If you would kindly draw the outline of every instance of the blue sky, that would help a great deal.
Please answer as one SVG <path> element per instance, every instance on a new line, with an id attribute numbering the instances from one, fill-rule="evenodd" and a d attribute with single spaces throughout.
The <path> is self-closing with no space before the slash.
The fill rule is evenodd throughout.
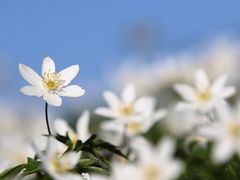
<path id="1" fill-rule="evenodd" d="M 131 53 L 125 50 L 123 45 L 126 32 L 133 26 L 139 23 L 145 23 L 156 29 L 156 34 L 160 33 L 160 42 L 156 49 L 157 52 L 173 52 L 194 46 L 196 46 L 205 39 L 226 33 L 238 33 L 240 29 L 240 12 L 239 14 L 240 1 L 208 0 L 195 1 L 189 0 L 174 1 L 126 0 L 117 1 L 103 0 L 94 1 L 74 0 L 70 1 L 48 0 L 35 1 L 29 0 L 25 0 L 17 1 L 9 0 L 0 2 L 0 66 L 4 67 L 1 71 L 0 75 L 9 79 L 5 86 L 1 86 L 0 92 L 4 92 L 7 96 L 12 96 L 25 82 L 19 75 L 17 69 L 19 63 L 23 63 L 28 65 L 39 71 L 43 56 L 48 55 L 54 58 L 57 64 L 57 68 L 60 69 L 72 64 L 80 64 L 81 71 L 75 82 L 81 83 L 87 88 L 98 86 L 102 87 L 104 77 L 111 75 L 111 69 L 117 69 L 123 58 Z"/>

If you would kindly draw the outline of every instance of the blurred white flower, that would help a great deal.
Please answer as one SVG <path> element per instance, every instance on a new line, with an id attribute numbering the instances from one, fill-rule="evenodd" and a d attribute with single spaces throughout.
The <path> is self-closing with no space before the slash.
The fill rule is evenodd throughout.
<path id="1" fill-rule="evenodd" d="M 199 130 L 199 134 L 200 134 L 206 137 L 214 142 L 213 153 L 213 160 L 217 163 L 224 163 L 231 159 L 235 153 L 236 154 L 240 157 L 240 111 L 233 112 L 227 107 L 220 107 L 222 108 L 218 108 L 218 110 L 219 120 L 215 123 L 210 126 L 204 127 L 200 129 Z"/>
<path id="2" fill-rule="evenodd" d="M 64 120 L 60 119 L 55 120 L 53 125 L 54 125 L 55 132 L 59 134 L 65 136 L 67 133 L 70 139 L 74 146 L 75 144 L 76 146 L 77 141 L 80 140 L 84 142 L 85 141 L 90 137 L 89 126 L 90 115 L 88 111 L 84 111 L 82 115 L 79 118 L 76 125 L 76 133 Z"/>
<path id="3" fill-rule="evenodd" d="M 132 136 L 141 133 L 143 133 L 149 130 L 153 124 L 162 118 L 166 115 L 166 110 L 159 110 L 155 111 L 156 102 L 154 98 L 150 97 L 144 97 L 136 98 L 136 94 L 135 89 L 133 85 L 129 84 L 124 88 L 122 95 L 122 101 L 113 93 L 108 91 L 103 94 L 110 107 L 108 108 L 102 107 L 97 109 L 96 112 L 97 114 L 113 119 L 109 121 L 104 122 L 101 127 L 105 131 L 111 131 L 117 133 L 117 136 L 121 136 L 124 134 L 128 136 Z"/>
<path id="4" fill-rule="evenodd" d="M 39 97 L 43 96 L 43 99 L 49 104 L 55 106 L 59 106 L 62 104 L 62 100 L 60 96 L 77 97 L 84 95 L 85 91 L 81 87 L 76 85 L 72 85 L 68 86 L 68 85 L 75 77 L 78 73 L 79 69 L 79 65 L 74 65 L 67 68 L 59 72 L 56 72 L 55 68 L 55 64 L 53 60 L 48 56 L 43 59 L 42 66 L 42 77 L 41 77 L 33 70 L 29 67 L 23 64 L 19 64 L 19 70 L 24 79 L 29 83 L 31 84 L 20 89 L 21 92 L 26 95 Z"/>
<path id="5" fill-rule="evenodd" d="M 160 144 L 156 147 L 154 147 L 145 140 L 141 138 L 134 140 L 132 145 L 138 156 L 137 162 L 129 164 L 116 162 L 113 165 L 111 180 L 130 180 L 134 179 L 141 180 L 167 180 L 176 179 L 181 173 L 183 169 L 183 165 L 180 161 L 173 158 L 173 156 L 175 149 L 175 145 L 173 140 L 168 138 L 163 139 Z"/>
<path id="6" fill-rule="evenodd" d="M 179 112 L 174 109 L 170 110 L 166 118 L 162 121 L 161 120 L 161 125 L 164 130 L 167 130 L 168 133 L 176 137 L 183 137 L 188 135 L 192 133 L 195 129 L 204 125 L 206 125 L 209 123 L 209 119 L 204 115 L 199 113 L 197 113 L 190 111 Z"/>
<path id="7" fill-rule="evenodd" d="M 201 69 L 195 72 L 195 87 L 190 86 L 185 84 L 178 84 L 174 85 L 174 88 L 179 95 L 181 96 L 184 101 L 177 104 L 176 108 L 181 111 L 184 110 L 195 110 L 206 113 L 213 109 L 216 106 L 226 101 L 224 100 L 232 96 L 235 92 L 235 88 L 230 86 L 226 87 L 225 86 L 226 81 L 228 76 L 224 75 L 220 77 L 211 85 L 208 77 L 205 71 Z"/>
<path id="8" fill-rule="evenodd" d="M 85 180 L 83 176 L 81 175 L 70 172 L 77 164 L 78 160 L 79 160 L 80 156 L 78 153 L 74 152 L 68 152 L 64 154 L 62 154 L 61 150 L 59 153 L 58 147 L 58 143 L 60 143 L 53 138 L 51 136 L 48 140 L 48 144 L 46 152 L 46 154 L 40 153 L 42 152 L 37 152 L 39 156 L 42 161 L 42 165 L 43 167 L 47 172 L 50 176 L 57 180 L 64 180 L 68 179 L 75 180 Z"/>
<path id="9" fill-rule="evenodd" d="M 109 106 L 110 107 L 101 107 L 96 109 L 96 114 L 98 114 L 108 118 L 114 119 L 118 119 L 127 120 L 129 117 L 138 115 L 143 112 L 142 111 L 142 105 L 146 103 L 148 104 L 149 102 L 149 98 L 142 98 L 136 99 L 136 93 L 135 88 L 132 84 L 128 84 L 124 89 L 122 93 L 121 99 L 116 95 L 112 92 L 109 91 L 105 91 L 103 95 Z"/>
<path id="10" fill-rule="evenodd" d="M 140 116 L 130 117 L 127 122 L 124 122 L 120 120 L 115 120 L 107 121 L 102 123 L 101 128 L 105 131 L 115 132 L 120 135 L 123 133 L 128 136 L 133 136 L 138 134 L 147 132 L 152 126 L 152 125 L 158 121 L 166 115 L 166 111 L 164 110 L 160 110 L 155 112 L 153 111 L 147 116 Z"/>

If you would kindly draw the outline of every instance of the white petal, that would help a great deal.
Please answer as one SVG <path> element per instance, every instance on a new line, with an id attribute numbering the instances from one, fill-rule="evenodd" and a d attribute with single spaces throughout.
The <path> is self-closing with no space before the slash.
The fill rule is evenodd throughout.
<path id="1" fill-rule="evenodd" d="M 110 107 L 110 108 L 114 109 L 118 109 L 119 108 L 121 103 L 119 99 L 113 92 L 109 91 L 105 91 L 103 94 L 104 98 L 107 102 Z"/>
<path id="2" fill-rule="evenodd" d="M 131 141 L 131 146 L 137 153 L 139 157 L 139 160 L 142 162 L 147 162 L 152 161 L 152 154 L 153 148 L 149 142 L 147 140 L 140 136 L 136 136 L 138 137 L 134 138 L 132 142 Z M 142 148 L 139 148 L 140 147 Z"/>
<path id="3" fill-rule="evenodd" d="M 168 171 L 166 173 L 166 179 L 175 179 L 180 175 L 183 170 L 183 165 L 180 161 L 176 160 L 175 160 L 171 162 L 168 162 Z"/>
<path id="4" fill-rule="evenodd" d="M 72 85 L 68 86 L 64 88 L 62 88 L 63 92 L 61 92 L 60 96 L 61 94 L 61 96 L 74 97 L 79 97 L 85 94 L 85 90 L 80 87 L 81 86 L 75 85 Z"/>
<path id="5" fill-rule="evenodd" d="M 81 174 L 84 179 L 87 180 L 91 180 L 90 175 L 87 173 L 83 173 Z M 95 179 L 94 178 L 94 180 L 95 180 Z"/>
<path id="6" fill-rule="evenodd" d="M 44 76 L 44 74 L 49 72 L 54 73 L 55 71 L 55 64 L 53 60 L 48 56 L 47 56 L 43 59 L 42 64 L 42 76 Z"/>
<path id="7" fill-rule="evenodd" d="M 74 173 L 67 172 L 63 173 L 60 173 L 55 171 L 51 173 L 49 172 L 53 179 L 56 180 L 85 180 L 81 175 Z"/>
<path id="8" fill-rule="evenodd" d="M 90 113 L 88 111 L 84 111 L 82 115 L 79 118 L 77 122 L 76 128 L 76 130 L 77 128 L 78 138 L 84 142 L 90 137 L 89 129 Z"/>
<path id="9" fill-rule="evenodd" d="M 209 88 L 209 81 L 208 77 L 206 73 L 203 69 L 199 69 L 201 70 L 197 70 L 195 74 L 195 81 L 196 85 L 195 83 L 197 89 L 200 91 L 204 91 Z"/>
<path id="10" fill-rule="evenodd" d="M 75 167 L 80 157 L 79 153 L 73 152 L 69 152 L 65 154 L 64 154 L 61 159 L 62 163 L 66 163 L 67 166 L 71 165 L 70 166 L 69 168 L 71 169 Z"/>
<path id="11" fill-rule="evenodd" d="M 134 101 L 136 97 L 135 87 L 131 84 L 128 84 L 123 91 L 122 96 L 122 98 L 125 103 L 129 103 L 130 101 L 130 103 Z"/>
<path id="12" fill-rule="evenodd" d="M 54 129 L 56 132 L 57 133 L 64 136 L 68 133 L 66 132 L 72 131 L 72 130 L 66 122 L 67 121 L 65 121 L 61 119 L 56 119 L 53 123 Z"/>
<path id="13" fill-rule="evenodd" d="M 153 118 L 153 122 L 155 122 L 163 118 L 167 115 L 167 110 L 164 110 L 163 109 L 156 111 L 153 115 L 152 120 Z"/>
<path id="14" fill-rule="evenodd" d="M 103 131 L 107 131 L 119 133 L 122 133 L 124 129 L 124 125 L 125 127 L 124 123 L 123 123 L 119 121 L 113 120 L 108 120 L 110 121 L 106 121 L 102 123 L 101 124 L 101 128 Z"/>
<path id="15" fill-rule="evenodd" d="M 213 94 L 217 94 L 221 92 L 224 87 L 225 84 L 227 79 L 227 75 L 223 75 L 217 79 L 213 84 L 212 88 L 212 92 Z"/>
<path id="16" fill-rule="evenodd" d="M 175 107 L 176 111 L 183 111 L 192 110 L 196 110 L 197 106 L 195 104 L 191 104 L 183 102 L 178 102 L 180 103 L 177 103 Z"/>
<path id="17" fill-rule="evenodd" d="M 47 151 L 46 149 L 47 153 L 46 151 L 48 157 L 52 157 L 53 156 L 58 152 L 58 147 L 57 143 L 59 143 L 57 140 L 52 137 L 50 137 L 48 138 Z"/>
<path id="18" fill-rule="evenodd" d="M 186 101 L 187 101 L 191 102 L 196 101 L 197 97 L 196 99 L 196 91 L 190 86 L 182 84 L 177 84 L 175 85 L 174 86 L 175 91 L 182 97 L 180 98 L 182 98 Z"/>
<path id="19" fill-rule="evenodd" d="M 234 150 L 234 143 L 232 141 L 228 140 L 222 140 L 216 144 L 213 149 L 213 158 L 216 163 L 223 163 L 227 161 L 233 156 Z"/>
<path id="20" fill-rule="evenodd" d="M 55 106 L 61 106 L 62 102 L 62 99 L 56 94 L 52 94 L 48 93 L 43 96 L 43 97 L 46 102 L 50 105 Z"/>
<path id="21" fill-rule="evenodd" d="M 79 71 L 79 65 L 73 65 L 69 67 L 64 69 L 61 71 L 60 70 L 61 77 L 60 77 L 63 81 L 64 79 L 64 84 L 62 85 L 66 86 L 75 78 Z"/>
<path id="22" fill-rule="evenodd" d="M 42 79 L 34 70 L 27 66 L 23 64 L 19 64 L 19 70 L 23 78 L 29 83 L 34 86 L 38 87 L 42 87 Z"/>
<path id="23" fill-rule="evenodd" d="M 102 107 L 98 108 L 97 108 L 95 112 L 97 114 L 105 117 L 114 118 L 115 118 L 119 115 L 117 113 L 108 108 Z"/>
<path id="24" fill-rule="evenodd" d="M 230 97 L 236 93 L 236 88 L 234 87 L 227 87 L 223 89 L 221 93 L 221 97 L 225 99 L 225 98 L 229 98 Z"/>
<path id="25" fill-rule="evenodd" d="M 144 115 L 151 115 L 155 107 L 156 101 L 157 100 L 151 97 L 142 97 L 138 99 L 137 99 L 135 103 L 134 104 L 134 108 L 137 113 L 144 113 Z"/>
<path id="26" fill-rule="evenodd" d="M 161 157 L 162 158 L 168 158 L 172 156 L 175 150 L 175 144 L 173 140 L 174 139 L 171 139 L 166 137 L 164 138 L 163 138 L 158 146 L 159 157 L 160 155 Z"/>
<path id="27" fill-rule="evenodd" d="M 23 94 L 31 96 L 35 96 L 40 97 L 44 95 L 44 90 L 40 89 L 39 87 L 29 86 L 25 86 L 20 89 L 20 90 Z"/>

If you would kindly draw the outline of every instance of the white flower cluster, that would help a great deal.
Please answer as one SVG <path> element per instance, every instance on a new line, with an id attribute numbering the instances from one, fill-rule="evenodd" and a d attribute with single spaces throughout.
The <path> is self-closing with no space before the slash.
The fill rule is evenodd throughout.
<path id="1" fill-rule="evenodd" d="M 120 96 L 111 91 L 107 91 L 103 92 L 103 97 L 107 103 L 107 107 L 97 107 L 94 113 L 106 119 L 100 123 L 99 132 L 100 136 L 105 140 L 115 145 L 124 153 L 128 154 L 128 158 L 112 156 L 110 163 L 111 172 L 109 176 L 93 173 L 91 171 L 77 172 L 78 164 L 83 156 L 82 152 L 68 151 L 68 146 L 56 140 L 49 129 L 49 138 L 47 137 L 47 147 L 44 151 L 34 142 L 32 147 L 41 163 L 41 168 L 52 178 L 58 180 L 63 180 L 67 179 L 76 180 L 130 180 L 134 179 L 141 180 L 170 180 L 179 178 L 185 172 L 185 162 L 177 154 L 177 143 L 180 138 L 185 141 L 183 142 L 187 152 L 189 146 L 192 142 L 196 142 L 199 148 L 206 148 L 209 142 L 213 144 L 211 151 L 212 162 L 219 164 L 227 163 L 235 155 L 240 157 L 240 108 L 232 108 L 228 100 L 237 92 L 235 87 L 227 85 L 228 76 L 224 74 L 220 76 L 213 81 L 203 69 L 199 69 L 191 74 L 187 84 L 180 82 L 174 82 L 172 88 L 181 100 L 173 104 L 172 107 L 159 108 L 159 104 L 156 97 L 152 96 L 139 96 L 136 87 L 134 83 L 128 83 L 123 89 Z M 20 91 L 27 95 L 41 97 L 46 101 L 46 105 L 60 106 L 63 102 L 60 96 L 77 97 L 84 95 L 85 91 L 79 85 L 69 85 L 74 78 L 78 74 L 79 68 L 77 64 L 56 73 L 54 61 L 49 57 L 44 57 L 42 65 L 42 75 L 40 76 L 28 66 L 20 64 L 19 69 L 22 76 L 30 85 L 23 87 Z M 56 119 L 53 123 L 54 134 L 69 137 L 73 148 L 77 147 L 79 141 L 86 142 L 91 136 L 90 129 L 90 115 L 89 111 L 84 111 L 77 121 L 75 130 L 62 119 Z M 161 132 L 161 128 L 165 130 L 156 146 L 150 141 L 146 135 L 152 128 L 156 128 Z M 5 170 L 7 161 L 0 160 L 0 170 Z M 49 128 L 47 112 L 46 110 L 46 118 L 48 129 Z"/>

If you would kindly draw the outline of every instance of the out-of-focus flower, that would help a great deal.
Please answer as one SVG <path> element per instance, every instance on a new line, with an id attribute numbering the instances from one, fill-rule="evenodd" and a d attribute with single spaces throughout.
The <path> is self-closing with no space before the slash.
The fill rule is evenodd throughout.
<path id="1" fill-rule="evenodd" d="M 183 165 L 180 161 L 173 158 L 173 154 L 175 150 L 175 145 L 172 139 L 166 138 L 162 140 L 162 141 L 156 148 L 149 144 L 146 140 L 141 138 L 134 140 L 132 145 L 137 154 L 138 158 L 136 163 L 129 163 L 129 164 L 117 162 L 113 163 L 112 176 L 110 179 L 115 180 L 130 180 L 134 179 L 143 180 L 157 180 L 162 179 L 166 180 L 175 179 L 180 175 L 183 169 Z"/>
<path id="2" fill-rule="evenodd" d="M 79 160 L 80 156 L 78 153 L 74 152 L 70 152 L 63 154 L 61 154 L 63 153 L 58 151 L 58 143 L 60 143 L 51 137 L 50 137 L 48 141 L 48 146 L 46 152 L 46 154 L 40 153 L 42 152 L 37 152 L 39 156 L 42 161 L 43 168 L 47 171 L 47 173 L 55 179 L 58 180 L 64 180 L 68 179 L 75 180 L 85 180 L 83 176 L 81 175 L 70 172 L 77 164 L 78 160 Z"/>
<path id="3" fill-rule="evenodd" d="M 227 81 L 227 77 L 228 76 L 224 75 L 220 77 L 211 85 L 207 75 L 205 71 L 201 69 L 201 70 L 196 71 L 195 76 L 195 87 L 190 86 L 185 84 L 175 84 L 174 88 L 178 94 L 182 97 L 184 101 L 177 104 L 176 108 L 181 111 L 182 110 L 195 110 L 206 113 L 213 109 L 216 106 L 226 101 L 224 100 L 232 96 L 235 92 L 235 88 L 233 87 L 225 87 L 226 79 Z"/>
<path id="4" fill-rule="evenodd" d="M 150 97 L 142 97 L 137 99 L 135 89 L 133 85 L 129 85 L 123 90 L 122 97 L 121 101 L 114 93 L 110 92 L 104 92 L 104 96 L 108 103 L 110 107 L 108 108 L 97 108 L 96 113 L 113 119 L 114 120 L 104 122 L 101 128 L 107 131 L 111 131 L 117 133 L 117 136 L 122 136 L 123 133 L 128 136 L 131 136 L 148 131 L 151 126 L 157 121 L 164 117 L 166 114 L 166 110 L 159 110 L 155 111 L 155 107 L 156 103 L 154 98 Z"/>
<path id="5" fill-rule="evenodd" d="M 29 83 L 31 84 L 20 89 L 20 91 L 26 95 L 39 97 L 43 96 L 43 99 L 49 104 L 55 106 L 59 106 L 62 104 L 62 100 L 60 96 L 77 97 L 84 95 L 85 92 L 80 86 L 76 85 L 72 85 L 68 86 L 69 84 L 75 77 L 78 73 L 79 69 L 79 65 L 74 65 L 67 68 L 59 72 L 56 72 L 55 68 L 55 64 L 53 60 L 48 56 L 43 59 L 42 68 L 42 77 L 41 77 L 33 70 L 29 67 L 23 64 L 19 64 L 19 70 L 24 79 Z"/>
<path id="6" fill-rule="evenodd" d="M 115 119 L 121 119 L 126 121 L 133 116 L 137 116 L 141 115 L 142 112 L 143 114 L 143 105 L 145 105 L 145 110 L 148 109 L 152 109 L 152 106 L 147 106 L 152 102 L 149 102 L 153 100 L 146 97 L 136 99 L 136 93 L 135 88 L 132 84 L 128 84 L 124 89 L 122 93 L 121 99 L 117 97 L 114 93 L 109 91 L 105 91 L 103 95 L 109 106 L 110 107 L 101 107 L 96 109 L 96 114 L 98 114 L 108 118 Z"/>
<path id="7" fill-rule="evenodd" d="M 222 108 L 218 108 L 218 110 L 219 120 L 211 126 L 204 127 L 200 129 L 199 130 L 199 134 L 200 134 L 206 137 L 214 142 L 213 153 L 213 160 L 217 163 L 222 163 L 226 162 L 232 158 L 234 154 L 236 154 L 240 157 L 240 111 L 233 112 L 227 107 L 220 107 Z"/>
<path id="8" fill-rule="evenodd" d="M 66 123 L 67 122 L 61 119 L 58 119 L 54 121 L 54 128 L 56 132 L 57 133 L 64 136 L 65 136 L 67 133 L 72 142 L 75 146 L 77 142 L 77 140 L 86 141 L 90 136 L 89 129 L 89 125 L 90 115 L 88 111 L 84 111 L 82 115 L 79 118 L 76 125 L 76 132 Z"/>
<path id="9" fill-rule="evenodd" d="M 161 127 L 165 129 L 164 130 L 172 136 L 172 135 L 176 137 L 182 137 L 190 135 L 194 131 L 199 127 L 206 125 L 209 123 L 209 119 L 204 115 L 200 113 L 196 113 L 191 111 L 187 111 L 181 112 L 177 111 L 174 109 L 170 110 L 166 118 L 162 121 L 161 122 Z"/>
<path id="10" fill-rule="evenodd" d="M 152 126 L 152 125 L 158 121 L 166 115 L 166 111 L 164 110 L 160 110 L 155 112 L 153 111 L 147 116 L 137 116 L 129 118 L 127 122 L 124 122 L 120 120 L 105 121 L 107 122 L 102 123 L 101 127 L 103 130 L 115 132 L 120 135 L 120 134 L 125 133 L 125 135 L 129 136 L 133 136 L 138 134 L 147 132 Z"/>

